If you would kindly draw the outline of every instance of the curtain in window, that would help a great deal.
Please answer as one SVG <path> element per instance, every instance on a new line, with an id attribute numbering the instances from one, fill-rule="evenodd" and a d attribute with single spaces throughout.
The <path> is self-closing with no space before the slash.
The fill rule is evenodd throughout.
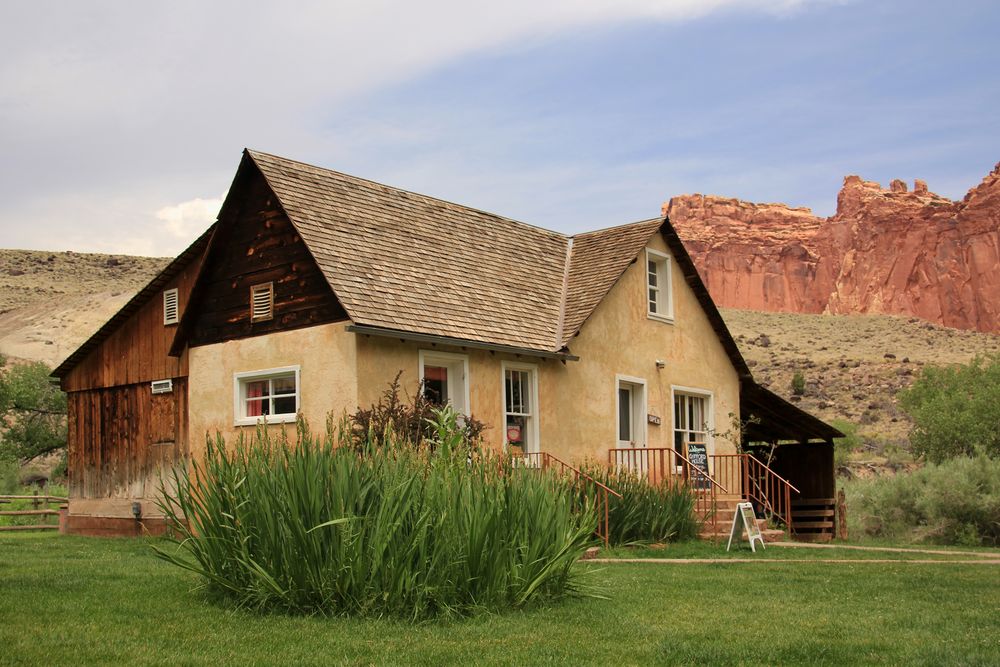
<path id="1" fill-rule="evenodd" d="M 259 399 L 267 394 L 268 381 L 249 382 L 246 386 L 246 417 L 257 417 L 264 415 L 263 406 L 264 400 L 251 400 L 254 399 Z"/>

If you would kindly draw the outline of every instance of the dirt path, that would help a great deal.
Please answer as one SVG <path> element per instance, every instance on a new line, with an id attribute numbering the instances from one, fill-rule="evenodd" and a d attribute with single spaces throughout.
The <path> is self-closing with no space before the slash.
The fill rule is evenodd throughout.
<path id="1" fill-rule="evenodd" d="M 626 563 L 672 564 L 715 564 L 738 563 L 767 563 L 774 564 L 797 563 L 849 564 L 923 564 L 1000 565 L 1000 558 L 973 560 L 898 559 L 786 559 L 750 558 L 677 558 L 673 559 L 661 558 L 595 558 L 582 562 L 603 564 Z"/>
<path id="2" fill-rule="evenodd" d="M 885 547 L 850 545 L 842 545 L 795 542 L 772 542 L 766 546 L 818 549 L 842 549 L 875 552 L 910 553 L 915 553 L 932 555 L 969 556 L 990 559 L 1000 559 L 1000 552 L 978 552 L 947 550 L 919 549 L 911 548 Z"/>

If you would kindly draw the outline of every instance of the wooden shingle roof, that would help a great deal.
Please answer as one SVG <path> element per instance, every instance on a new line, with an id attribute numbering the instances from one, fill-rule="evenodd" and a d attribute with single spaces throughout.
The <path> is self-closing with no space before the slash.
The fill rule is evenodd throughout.
<path id="1" fill-rule="evenodd" d="M 478 210 L 260 152 L 248 151 L 313 255 L 337 297 L 355 324 L 547 351 L 557 350 L 556 337 L 562 298 L 568 238 L 563 235 Z"/>

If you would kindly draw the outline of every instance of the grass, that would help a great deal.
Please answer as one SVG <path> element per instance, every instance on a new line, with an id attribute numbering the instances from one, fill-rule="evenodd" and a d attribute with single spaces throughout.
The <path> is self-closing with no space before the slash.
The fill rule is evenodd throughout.
<path id="1" fill-rule="evenodd" d="M 583 566 L 603 588 L 609 599 L 581 599 L 504 614 L 411 625 L 397 620 L 266 616 L 235 609 L 194 590 L 199 579 L 154 558 L 151 541 L 78 538 L 54 535 L 0 536 L 0 664 L 20 665 L 49 664 L 449 664 L 461 662 L 480 664 L 702 664 L 725 665 L 780 664 L 1000 664 L 1000 580 L 995 566 L 886 564 L 634 565 Z"/>

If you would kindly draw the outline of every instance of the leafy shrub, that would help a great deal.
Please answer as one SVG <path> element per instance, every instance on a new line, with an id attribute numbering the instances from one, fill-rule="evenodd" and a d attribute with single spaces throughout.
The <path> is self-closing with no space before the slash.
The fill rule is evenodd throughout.
<path id="1" fill-rule="evenodd" d="M 980 456 L 956 458 L 941 464 L 930 464 L 909 474 L 857 481 L 845 485 L 848 499 L 848 517 L 854 530 L 872 536 L 904 541 L 972 545 L 1000 545 L 1000 460 Z"/>
<path id="2" fill-rule="evenodd" d="M 805 393 L 805 378 L 801 371 L 796 371 L 793 376 L 791 382 L 791 388 L 793 395 L 800 396 Z"/>
<path id="3" fill-rule="evenodd" d="M 912 418 L 914 426 L 909 436 L 914 452 L 932 462 L 938 463 L 957 456 L 987 455 L 1000 458 L 1000 354 L 986 359 L 978 358 L 969 364 L 944 367 L 926 367 L 912 386 L 900 395 L 900 405 Z"/>
<path id="4" fill-rule="evenodd" d="M 204 462 L 178 472 L 176 494 L 167 494 L 161 507 L 178 532 L 176 551 L 157 550 L 161 558 L 204 576 L 207 585 L 249 608 L 309 614 L 394 615 L 413 619 L 512 608 L 580 591 L 575 563 L 593 540 L 597 517 L 591 507 L 578 508 L 570 481 L 542 471 L 515 466 L 510 459 L 466 448 L 454 411 L 447 409 L 436 412 L 431 446 L 420 448 L 388 431 L 383 440 L 367 442 L 360 452 L 346 428 L 316 439 L 300 421 L 296 442 L 270 437 L 264 428 L 228 449 L 221 438 L 210 441 Z"/>
<path id="5" fill-rule="evenodd" d="M 834 439 L 834 461 L 836 469 L 847 465 L 849 460 L 850 454 L 862 446 L 862 438 L 857 434 L 858 426 L 851 422 L 840 419 L 835 419 L 830 421 L 830 425 L 843 433 L 846 437 Z"/>
<path id="6" fill-rule="evenodd" d="M 695 499 L 693 493 L 688 487 L 681 485 L 652 485 L 644 477 L 624 468 L 612 469 L 595 463 L 582 468 L 585 473 L 621 494 L 623 498 L 609 497 L 609 541 L 612 545 L 637 544 L 686 540 L 697 536 L 701 525 L 694 513 Z M 592 493 L 592 486 L 587 485 L 585 493 Z"/>
<path id="7" fill-rule="evenodd" d="M 19 465 L 17 461 L 12 458 L 0 456 L 0 495 L 15 494 L 20 485 L 19 480 Z"/>
<path id="8" fill-rule="evenodd" d="M 426 398 L 422 385 L 418 385 L 416 392 L 405 401 L 401 394 L 400 371 L 372 407 L 359 409 L 350 419 L 355 448 L 362 449 L 371 443 L 380 443 L 388 432 L 396 434 L 400 440 L 412 443 L 418 448 L 426 445 L 433 446 L 436 427 L 435 413 L 437 406 Z M 462 416 L 456 432 L 467 446 L 478 445 L 486 425 L 474 418 Z"/>

